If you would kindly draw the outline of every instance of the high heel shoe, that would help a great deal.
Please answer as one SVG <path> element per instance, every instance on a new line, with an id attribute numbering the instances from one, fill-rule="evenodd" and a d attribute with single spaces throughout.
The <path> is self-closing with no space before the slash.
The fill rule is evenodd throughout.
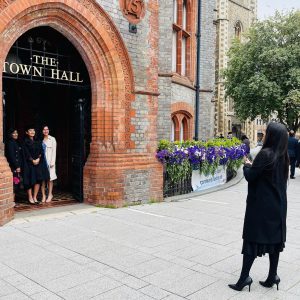
<path id="1" fill-rule="evenodd" d="M 29 203 L 33 205 L 35 204 L 35 201 L 32 199 L 28 199 Z"/>
<path id="2" fill-rule="evenodd" d="M 280 278 L 277 274 L 273 279 L 267 278 L 267 280 L 263 281 L 259 281 L 260 284 L 264 287 L 270 288 L 273 287 L 274 284 L 276 284 L 277 288 L 278 291 L 279 289 Z"/>
<path id="3" fill-rule="evenodd" d="M 232 289 L 237 290 L 235 291 L 239 291 L 243 290 L 244 287 L 249 286 L 249 293 L 250 291 L 251 285 L 253 281 L 251 277 L 249 276 L 242 282 L 239 281 L 235 284 L 229 284 L 228 286 Z"/>

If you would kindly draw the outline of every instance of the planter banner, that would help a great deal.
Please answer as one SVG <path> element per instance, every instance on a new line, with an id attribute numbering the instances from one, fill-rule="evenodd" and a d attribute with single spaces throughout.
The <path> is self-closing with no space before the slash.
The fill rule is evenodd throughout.
<path id="1" fill-rule="evenodd" d="M 206 189 L 218 186 L 223 184 L 226 183 L 226 167 L 224 166 L 219 166 L 215 174 L 206 176 L 204 174 L 200 174 L 198 170 L 194 170 L 192 173 L 192 187 L 194 192 L 206 190 Z"/>

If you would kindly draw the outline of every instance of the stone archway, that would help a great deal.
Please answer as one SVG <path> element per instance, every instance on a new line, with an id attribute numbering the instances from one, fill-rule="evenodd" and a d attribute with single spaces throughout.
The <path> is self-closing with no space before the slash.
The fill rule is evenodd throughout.
<path id="1" fill-rule="evenodd" d="M 131 134 L 134 129 L 131 123 L 131 117 L 135 112 L 130 104 L 135 100 L 133 74 L 129 57 L 121 37 L 113 23 L 104 10 L 92 0 L 58 0 L 54 2 L 41 0 L 28 1 L 24 0 L 0 0 L 0 65 L 3 66 L 6 56 L 15 40 L 29 29 L 40 26 L 51 26 L 71 41 L 81 55 L 87 67 L 90 76 L 92 92 L 92 137 L 91 152 L 84 170 L 84 197 L 86 202 L 94 204 L 112 204 L 116 206 L 122 206 L 126 192 L 126 175 L 130 169 L 137 170 L 151 170 L 150 174 L 157 173 L 151 183 L 153 193 L 149 197 L 161 200 L 162 196 L 162 176 L 161 167 L 156 161 L 153 153 L 134 153 L 135 145 L 131 138 Z M 11 173 L 3 153 L 3 145 L 1 140 L 0 167 L 0 224 L 4 224 L 14 217 Z M 0 122 L 0 138 L 2 138 L 2 122 Z M 0 78 L 0 88 L 2 91 L 2 72 Z M 0 115 L 2 118 L 2 106 L 0 107 Z"/>

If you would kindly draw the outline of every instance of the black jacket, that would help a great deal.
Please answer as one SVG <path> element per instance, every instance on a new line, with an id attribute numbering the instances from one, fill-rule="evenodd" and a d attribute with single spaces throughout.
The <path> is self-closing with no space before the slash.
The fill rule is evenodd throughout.
<path id="1" fill-rule="evenodd" d="M 244 166 L 244 175 L 248 183 L 248 190 L 247 203 L 244 224 L 243 235 L 243 239 L 250 242 L 262 244 L 276 244 L 286 241 L 286 227 L 287 205 L 287 197 L 286 193 L 287 187 L 287 180 L 284 178 L 283 169 L 277 168 L 277 170 L 273 170 L 272 162 L 273 152 L 262 149 L 255 159 L 252 166 L 248 165 Z"/>
<path id="2" fill-rule="evenodd" d="M 297 157 L 298 153 L 298 140 L 294 137 L 289 137 L 288 140 L 288 151 L 289 157 Z"/>
<path id="3" fill-rule="evenodd" d="M 41 141 L 33 141 L 29 138 L 25 138 L 23 146 L 24 161 L 23 176 L 23 181 L 25 188 L 28 188 L 34 185 L 34 184 L 49 180 L 50 177 L 42 145 Z M 32 161 L 40 157 L 40 161 L 38 165 L 34 165 Z"/>
<path id="4" fill-rule="evenodd" d="M 6 144 L 5 147 L 5 154 L 7 158 L 9 165 L 12 171 L 14 171 L 18 168 L 22 168 L 22 157 L 21 148 L 18 142 L 19 141 L 17 141 L 13 139 L 9 139 Z"/>

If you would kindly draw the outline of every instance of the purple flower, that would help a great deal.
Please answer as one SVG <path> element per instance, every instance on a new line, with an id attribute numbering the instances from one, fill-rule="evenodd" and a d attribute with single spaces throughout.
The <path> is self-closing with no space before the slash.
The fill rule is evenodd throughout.
<path id="1" fill-rule="evenodd" d="M 201 163 L 205 158 L 205 152 L 207 150 L 203 147 L 196 146 L 192 146 L 187 149 L 188 151 L 189 160 L 191 164 L 191 165 L 195 166 L 199 166 Z"/>

